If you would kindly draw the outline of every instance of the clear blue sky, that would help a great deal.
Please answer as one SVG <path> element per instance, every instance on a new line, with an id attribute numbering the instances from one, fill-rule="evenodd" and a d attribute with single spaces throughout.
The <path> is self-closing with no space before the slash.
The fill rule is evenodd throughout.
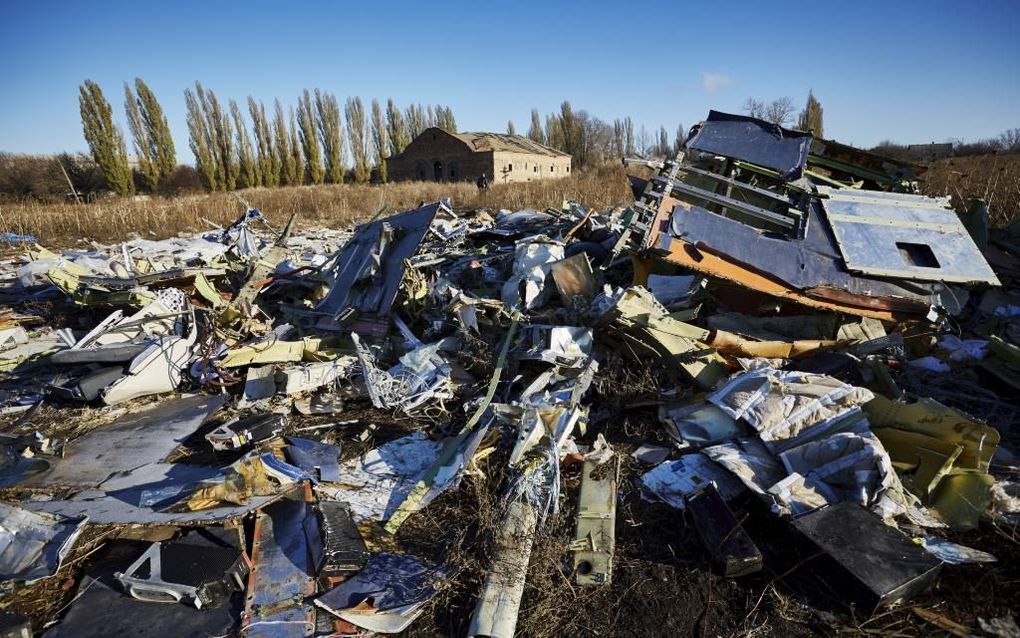
<path id="1" fill-rule="evenodd" d="M 810 88 L 824 106 L 826 136 L 866 147 L 887 138 L 906 143 L 989 137 L 1020 124 L 1020 1 L 837 2 L 719 3 L 590 1 L 580 2 L 265 2 L 58 2 L 5 0 L 0 7 L 0 56 L 7 70 L 0 94 L 0 150 L 37 153 L 84 149 L 77 103 L 77 85 L 87 77 L 101 84 L 123 126 L 123 82 L 140 75 L 151 86 L 167 111 L 181 162 L 194 162 L 187 145 L 183 91 L 197 79 L 222 98 L 294 101 L 301 89 L 319 87 L 339 95 L 452 105 L 461 130 L 504 130 L 508 118 L 525 131 L 532 106 L 546 114 L 565 99 L 605 120 L 630 115 L 638 126 L 674 128 L 701 120 L 711 108 L 738 113 L 746 98 L 792 97 L 800 108 Z"/>

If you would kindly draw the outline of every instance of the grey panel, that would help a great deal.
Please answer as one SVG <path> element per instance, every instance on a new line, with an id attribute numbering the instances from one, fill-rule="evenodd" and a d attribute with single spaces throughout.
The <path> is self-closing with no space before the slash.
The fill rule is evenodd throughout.
<path id="1" fill-rule="evenodd" d="M 713 110 L 698 131 L 686 144 L 687 148 L 699 150 L 742 160 L 777 170 L 782 174 L 784 179 L 791 181 L 801 177 L 807 158 L 812 138 L 809 133 L 786 129 L 767 122 L 746 116 L 722 113 Z"/>
<path id="2" fill-rule="evenodd" d="M 130 472 L 142 466 L 161 462 L 186 438 L 198 429 L 226 400 L 227 395 L 195 395 L 164 400 L 152 408 L 129 413 L 112 423 L 98 428 L 67 444 L 64 458 L 54 460 L 49 470 L 31 478 L 27 483 L 31 485 L 56 485 L 86 487 L 96 487 L 113 474 Z"/>
<path id="3" fill-rule="evenodd" d="M 954 211 L 949 206 L 949 198 L 932 198 L 916 195 L 820 187 L 818 191 L 823 195 L 822 204 L 848 270 L 871 275 L 933 281 L 999 284 L 997 278 Z"/>

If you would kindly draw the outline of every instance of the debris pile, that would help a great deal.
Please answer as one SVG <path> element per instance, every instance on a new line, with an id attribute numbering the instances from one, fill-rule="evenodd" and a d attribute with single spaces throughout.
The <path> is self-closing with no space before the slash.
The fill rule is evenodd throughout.
<path id="1" fill-rule="evenodd" d="M 250 207 L 231 226 L 192 236 L 57 252 L 32 244 L 6 257 L 0 319 L 2 394 L 0 572 L 6 599 L 44 636 L 161 635 L 324 636 L 395 634 L 416 625 L 466 570 L 454 551 L 475 551 L 476 573 L 458 618 L 434 632 L 506 637 L 519 633 L 531 570 L 554 570 L 573 594 L 613 587 L 618 541 L 643 523 L 632 515 L 641 508 L 669 508 L 703 549 L 701 570 L 728 578 L 801 577 L 822 581 L 837 600 L 866 614 L 921 597 L 958 564 L 996 562 L 996 554 L 952 541 L 985 525 L 1016 526 L 1020 516 L 1016 474 L 1020 419 L 1020 229 L 993 230 L 964 223 L 944 199 L 917 195 L 918 168 L 750 118 L 711 112 L 672 161 L 644 163 L 647 178 L 632 178 L 636 201 L 600 212 L 569 200 L 559 210 L 459 211 L 444 200 L 343 230 L 299 230 L 293 216 L 279 229 Z M 492 507 L 463 509 L 428 530 L 433 538 L 469 521 L 477 536 L 470 548 L 418 542 L 414 528 L 440 500 L 467 489 L 490 491 Z M 562 529 L 568 529 L 558 561 L 536 566 L 531 555 Z M 943 614 L 917 607 L 920 619 L 944 627 Z M 639 371 L 636 391 L 619 389 L 629 371 Z M 1005 616 L 981 620 L 981 626 L 1010 626 Z M 41 603 L 31 592 L 60 592 Z"/>

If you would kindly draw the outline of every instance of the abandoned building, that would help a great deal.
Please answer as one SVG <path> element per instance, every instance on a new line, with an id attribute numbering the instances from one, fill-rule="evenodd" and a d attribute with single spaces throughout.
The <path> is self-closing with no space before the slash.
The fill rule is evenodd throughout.
<path id="1" fill-rule="evenodd" d="M 524 136 L 479 132 L 451 133 L 435 127 L 425 130 L 412 141 L 402 153 L 387 159 L 388 178 L 392 181 L 417 180 L 444 181 L 475 181 L 484 173 L 491 183 L 523 182 L 568 176 L 571 170 L 571 156 L 536 142 Z"/>

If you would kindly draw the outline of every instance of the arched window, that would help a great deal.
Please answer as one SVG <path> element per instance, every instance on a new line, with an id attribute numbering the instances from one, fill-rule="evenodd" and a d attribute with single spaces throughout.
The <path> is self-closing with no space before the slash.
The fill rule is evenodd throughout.
<path id="1" fill-rule="evenodd" d="M 443 180 L 443 163 L 439 160 L 435 160 L 433 164 L 433 172 L 434 180 L 438 182 Z"/>
<path id="2" fill-rule="evenodd" d="M 426 164 L 422 161 L 418 161 L 416 165 L 416 178 L 421 181 L 427 180 L 426 168 Z"/>
<path id="3" fill-rule="evenodd" d="M 453 161 L 449 163 L 448 175 L 450 181 L 456 181 L 460 178 L 458 162 Z"/>

